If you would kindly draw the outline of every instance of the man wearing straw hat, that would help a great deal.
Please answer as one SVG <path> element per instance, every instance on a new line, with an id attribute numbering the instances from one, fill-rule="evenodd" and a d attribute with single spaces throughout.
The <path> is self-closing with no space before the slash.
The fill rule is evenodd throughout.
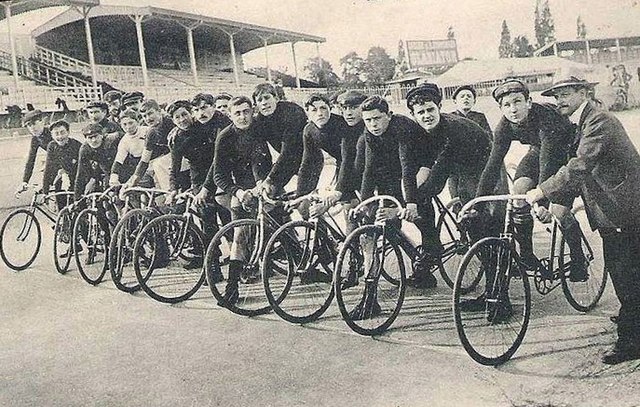
<path id="1" fill-rule="evenodd" d="M 603 356 L 602 361 L 606 364 L 617 364 L 627 360 L 640 359 L 640 258 L 637 254 L 640 250 L 640 157 L 620 121 L 612 114 L 597 107 L 589 97 L 589 93 L 595 84 L 573 76 L 556 83 L 541 95 L 555 97 L 559 112 L 578 126 L 572 158 L 552 176 L 527 193 L 527 201 L 532 204 L 545 198 L 552 200 L 572 194 L 581 194 L 592 228 L 599 230 L 603 243 L 605 267 L 611 276 L 615 291 L 621 305 L 617 328 L 618 338 L 614 347 Z"/>

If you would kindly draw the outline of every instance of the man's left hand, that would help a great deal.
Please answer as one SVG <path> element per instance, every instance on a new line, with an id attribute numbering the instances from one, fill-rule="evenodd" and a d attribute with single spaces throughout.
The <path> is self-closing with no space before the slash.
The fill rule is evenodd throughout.
<path id="1" fill-rule="evenodd" d="M 531 205 L 545 198 L 543 191 L 539 188 L 536 188 L 531 190 L 526 193 L 526 201 Z"/>
<path id="2" fill-rule="evenodd" d="M 418 217 L 418 213 L 417 204 L 413 203 L 408 203 L 404 209 L 400 211 L 399 218 L 402 219 L 406 220 L 410 222 L 414 222 Z"/>

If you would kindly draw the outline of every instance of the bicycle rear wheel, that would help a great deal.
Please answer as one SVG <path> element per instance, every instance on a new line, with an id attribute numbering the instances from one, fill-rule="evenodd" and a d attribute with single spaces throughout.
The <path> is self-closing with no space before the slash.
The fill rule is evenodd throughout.
<path id="1" fill-rule="evenodd" d="M 517 255 L 507 240 L 496 238 L 485 238 L 474 244 L 464 257 L 455 281 L 453 295 L 453 312 L 458 335 L 465 350 L 477 362 L 484 365 L 499 365 L 510 359 L 522 342 L 529 322 L 531 303 L 529 282 L 527 276 L 517 263 Z M 479 283 L 472 290 L 466 281 L 474 281 L 481 275 Z"/>
<path id="2" fill-rule="evenodd" d="M 143 228 L 153 216 L 153 212 L 147 209 L 132 209 L 124 215 L 115 227 L 111 241 L 109 252 L 109 268 L 111 277 L 114 284 L 119 290 L 130 293 L 134 292 L 140 289 L 133 265 L 133 250 L 137 236 Z M 143 268 L 148 266 L 148 264 L 143 264 Z"/>
<path id="3" fill-rule="evenodd" d="M 268 313 L 271 308 L 265 294 L 261 278 L 260 266 L 267 236 L 272 235 L 273 229 L 266 227 L 265 236 L 260 236 L 260 222 L 255 219 L 239 219 L 229 223 L 219 230 L 213 238 L 207 250 L 205 261 L 205 271 L 209 287 L 218 304 L 239 315 L 248 316 L 254 316 Z M 279 272 L 283 269 L 270 265 L 270 269 Z"/>
<path id="4" fill-rule="evenodd" d="M 280 227 L 272 236 L 266 246 L 262 264 L 262 275 L 265 291 L 268 301 L 275 313 L 288 322 L 299 324 L 308 323 L 318 319 L 330 306 L 334 293 L 332 281 L 335 256 L 325 228 L 318 229 L 316 224 L 306 221 L 292 221 Z M 281 273 L 273 269 L 272 264 L 284 263 L 286 272 Z"/>
<path id="5" fill-rule="evenodd" d="M 138 283 L 145 293 L 157 301 L 165 303 L 176 303 L 187 300 L 195 294 L 204 282 L 204 275 L 202 265 L 205 250 L 203 233 L 193 222 L 190 218 L 182 215 L 169 214 L 160 216 L 148 222 L 139 234 L 136 239 L 133 251 L 133 265 Z"/>
<path id="6" fill-rule="evenodd" d="M 26 269 L 35 261 L 40 249 L 42 237 L 41 227 L 37 218 L 33 213 L 31 209 L 21 208 L 10 213 L 4 222 L 0 230 L 0 255 L 7 266 L 14 271 L 20 271 Z"/>
<path id="7" fill-rule="evenodd" d="M 602 240 L 598 234 L 588 228 L 588 230 L 582 230 L 582 246 L 585 259 L 588 264 L 588 280 L 580 282 L 574 282 L 570 281 L 567 273 L 562 273 L 562 286 L 564 295 L 571 306 L 578 311 L 585 312 L 592 310 L 596 306 L 603 294 L 607 281 L 607 272 L 604 266 L 604 257 L 602 245 Z M 561 270 L 568 270 L 569 264 L 569 250 L 563 238 L 561 248 L 560 264 Z M 588 225 L 585 212 L 582 207 L 574 215 L 581 225 Z"/>
<path id="8" fill-rule="evenodd" d="M 100 283 L 106 274 L 110 232 L 108 226 L 108 221 L 104 218 L 94 209 L 85 209 L 78 214 L 78 216 L 75 221 L 72 235 L 73 249 L 77 267 L 83 279 L 88 283 L 92 285 L 96 285 Z"/>
<path id="9" fill-rule="evenodd" d="M 64 274 L 68 272 L 73 252 L 72 238 L 74 221 L 74 216 L 69 207 L 65 207 L 59 212 L 54 229 L 54 238 L 53 247 L 54 261 L 56 269 L 60 274 Z"/>
<path id="10" fill-rule="evenodd" d="M 383 227 L 375 225 L 364 225 L 353 231 L 347 238 L 337 258 L 334 277 L 334 287 L 337 303 L 344 320 L 353 331 L 362 335 L 379 335 L 389 328 L 398 315 L 404 299 L 406 284 L 405 266 L 401 251 L 397 244 L 386 239 Z"/>

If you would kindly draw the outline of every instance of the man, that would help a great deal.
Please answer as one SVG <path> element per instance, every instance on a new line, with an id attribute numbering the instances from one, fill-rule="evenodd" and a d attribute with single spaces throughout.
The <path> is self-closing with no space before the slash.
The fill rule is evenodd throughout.
<path id="1" fill-rule="evenodd" d="M 144 100 L 144 94 L 138 91 L 132 91 L 134 92 L 129 92 L 122 95 L 121 100 L 121 109 L 128 109 L 130 108 L 139 111 L 142 104 Z"/>
<path id="2" fill-rule="evenodd" d="M 134 174 L 127 183 L 128 186 L 135 186 L 148 170 L 151 167 L 157 188 L 169 190 L 169 171 L 171 163 L 171 157 L 169 154 L 169 147 L 168 134 L 173 129 L 174 125 L 171 119 L 163 115 L 162 111 L 156 101 L 152 99 L 148 99 L 142 103 L 139 110 L 145 123 L 150 127 L 145 142 L 145 148 L 143 152 Z"/>
<path id="3" fill-rule="evenodd" d="M 34 169 L 37 153 L 39 148 L 47 152 L 48 145 L 53 140 L 49 129 L 45 126 L 45 122 L 43 114 L 40 110 L 34 110 L 25 114 L 23 120 L 23 124 L 27 129 L 31 135 L 30 147 L 25 166 L 21 185 L 16 189 L 16 194 L 20 194 L 26 190 Z"/>
<path id="4" fill-rule="evenodd" d="M 273 166 L 268 176 L 263 183 L 263 188 L 270 194 L 280 191 L 298 171 L 302 157 L 303 149 L 303 138 L 302 133 L 307 121 L 307 117 L 303 108 L 292 102 L 279 100 L 274 86 L 267 83 L 256 85 L 252 96 L 259 113 L 256 119 L 257 131 L 260 137 L 267 142 L 280 154 Z"/>
<path id="5" fill-rule="evenodd" d="M 488 195 L 492 193 L 500 176 L 500 168 L 512 142 L 516 140 L 525 145 L 530 145 L 529 150 L 519 163 L 516 171 L 513 189 L 513 194 L 523 194 L 550 177 L 566 162 L 568 151 L 574 140 L 574 131 L 572 125 L 551 106 L 532 103 L 527 86 L 518 80 L 507 80 L 493 90 L 493 97 L 500 106 L 503 116 L 496 129 L 489 159 L 480 179 L 476 196 Z M 581 242 L 581 232 L 578 224 L 570 211 L 574 197 L 564 197 L 551 206 L 563 229 L 563 233 L 569 247 L 571 260 L 570 280 L 575 282 L 587 280 L 587 272 Z M 532 236 L 533 232 L 533 219 L 530 212 L 531 208 L 525 201 L 515 201 L 514 206 L 514 223 L 515 237 L 519 244 L 522 262 L 531 270 L 540 269 L 540 264 L 533 252 Z M 541 206 L 539 216 L 545 220 L 550 218 L 549 212 Z"/>
<path id="6" fill-rule="evenodd" d="M 117 122 L 112 121 L 107 117 L 109 108 L 105 102 L 99 101 L 92 101 L 87 104 L 84 109 L 90 124 L 95 124 L 99 125 L 104 129 L 106 137 L 113 138 L 118 142 L 124 134 L 124 132 Z"/>
<path id="7" fill-rule="evenodd" d="M 95 191 L 100 191 L 107 185 L 109 176 L 117 150 L 117 143 L 114 139 L 106 137 L 104 128 L 97 124 L 90 124 L 81 130 L 85 138 L 85 143 L 80 147 L 77 170 L 74 187 L 74 194 L 77 201 L 85 194 Z"/>
<path id="8" fill-rule="evenodd" d="M 214 100 L 215 109 L 219 112 L 222 113 L 228 117 L 229 116 L 229 112 L 228 108 L 230 100 L 234 97 L 226 92 L 222 92 L 215 97 Z"/>
<path id="9" fill-rule="evenodd" d="M 139 125 L 141 118 L 138 112 L 132 109 L 128 109 L 120 113 L 119 122 L 125 133 L 123 137 L 118 144 L 117 153 L 112 166 L 109 185 L 118 185 L 121 183 L 127 183 L 135 171 L 144 150 L 146 137 L 149 129 L 148 127 Z M 146 179 L 139 184 L 148 187 L 153 186 L 153 179 L 145 173 Z"/>
<path id="10" fill-rule="evenodd" d="M 60 120 L 50 125 L 49 127 L 53 141 L 48 144 L 47 151 L 47 155 L 43 177 L 42 191 L 47 195 L 55 178 L 61 177 L 60 182 L 55 187 L 57 191 L 64 189 L 72 190 L 76 176 L 78 159 L 81 143 L 77 140 L 69 137 L 69 125 L 65 120 Z M 59 210 L 68 203 L 67 199 L 61 197 L 57 201 Z"/>
<path id="11" fill-rule="evenodd" d="M 103 100 L 108 106 L 109 115 L 108 117 L 111 121 L 115 122 L 119 122 L 119 116 L 121 112 L 121 106 L 122 108 L 121 101 L 122 93 L 116 90 L 111 90 L 104 94 Z"/>
<path id="12" fill-rule="evenodd" d="M 456 106 L 456 110 L 452 114 L 461 116 L 473 121 L 489 134 L 493 133 L 485 115 L 480 112 L 472 110 L 476 102 L 477 94 L 475 89 L 470 85 L 464 85 L 457 88 L 453 93 L 452 98 Z"/>
<path id="13" fill-rule="evenodd" d="M 442 93 L 437 85 L 428 83 L 410 91 L 407 95 L 407 106 L 417 123 L 425 130 L 425 134 L 410 140 L 405 145 L 407 151 L 400 157 L 409 156 L 415 167 L 416 174 L 421 168 L 429 168 L 428 176 L 418 182 L 415 200 L 407 197 L 418 204 L 407 204 L 404 218 L 414 222 L 422 235 L 422 247 L 425 253 L 434 258 L 438 258 L 443 250 L 435 223 L 435 213 L 431 198 L 441 193 L 449 176 L 455 176 L 459 182 L 457 194 L 463 204 L 474 198 L 480 176 L 485 166 L 490 150 L 490 137 L 482 128 L 472 121 L 454 115 L 441 112 Z M 436 285 L 435 278 L 427 267 L 415 269 L 415 273 L 407 279 L 409 285 L 419 288 L 430 288 Z M 494 220 L 488 224 L 500 224 L 500 218 L 492 216 Z M 477 231 L 476 239 L 483 237 L 483 231 Z"/>
<path id="14" fill-rule="evenodd" d="M 603 243 L 605 267 L 611 277 L 615 291 L 621 305 L 617 328 L 618 338 L 614 347 L 602 357 L 605 364 L 616 364 L 627 360 L 640 359 L 640 264 L 638 254 L 640 250 L 640 156 L 619 120 L 612 114 L 597 107 L 589 98 L 589 91 L 593 84 L 574 76 L 557 83 L 542 94 L 556 97 L 559 112 L 577 125 L 576 145 L 573 151 L 573 157 L 560 169 L 536 188 L 527 193 L 527 201 L 532 204 L 546 198 L 552 200 L 579 193 L 583 199 L 591 227 L 599 230 Z"/>
<path id="15" fill-rule="evenodd" d="M 253 103 L 246 97 L 242 96 L 233 98 L 230 103 L 230 112 L 233 125 L 226 128 L 219 136 L 216 142 L 214 163 L 210 170 L 204 185 L 205 196 L 219 187 L 231 197 L 231 211 L 234 219 L 248 218 L 252 215 L 243 208 L 251 205 L 253 200 L 259 193 L 259 184 L 264 181 L 271 169 L 271 155 L 265 140 L 257 134 L 253 114 Z M 228 279 L 225 289 L 223 304 L 233 304 L 239 299 L 238 285 L 244 261 L 248 258 L 247 248 L 250 231 L 237 231 L 233 237 L 232 249 L 230 254 Z"/>

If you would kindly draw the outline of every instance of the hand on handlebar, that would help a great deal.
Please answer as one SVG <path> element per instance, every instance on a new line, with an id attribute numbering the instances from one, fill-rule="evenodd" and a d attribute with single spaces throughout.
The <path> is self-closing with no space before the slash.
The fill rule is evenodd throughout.
<path id="1" fill-rule="evenodd" d="M 552 220 L 553 216 L 551 212 L 545 207 L 541 205 L 534 205 L 534 209 L 536 217 L 543 223 L 550 223 Z"/>
<path id="2" fill-rule="evenodd" d="M 401 219 L 406 220 L 410 222 L 413 222 L 419 217 L 418 213 L 417 204 L 413 203 L 408 203 L 405 208 L 401 209 L 398 213 L 398 218 Z"/>
<path id="3" fill-rule="evenodd" d="M 342 193 L 338 191 L 333 191 L 323 199 L 323 203 L 327 208 L 330 207 L 334 206 L 337 202 L 339 202 L 342 197 Z"/>
<path id="4" fill-rule="evenodd" d="M 208 189 L 202 187 L 200 191 L 196 194 L 194 198 L 193 203 L 196 207 L 201 207 L 205 205 L 209 193 Z M 175 191 L 173 191 L 173 197 L 170 193 L 167 197 L 167 202 L 172 202 L 175 195 Z"/>
<path id="5" fill-rule="evenodd" d="M 375 221 L 378 222 L 383 222 L 391 220 L 397 219 L 400 209 L 398 208 L 386 208 L 382 207 L 377 209 L 376 214 Z"/>

